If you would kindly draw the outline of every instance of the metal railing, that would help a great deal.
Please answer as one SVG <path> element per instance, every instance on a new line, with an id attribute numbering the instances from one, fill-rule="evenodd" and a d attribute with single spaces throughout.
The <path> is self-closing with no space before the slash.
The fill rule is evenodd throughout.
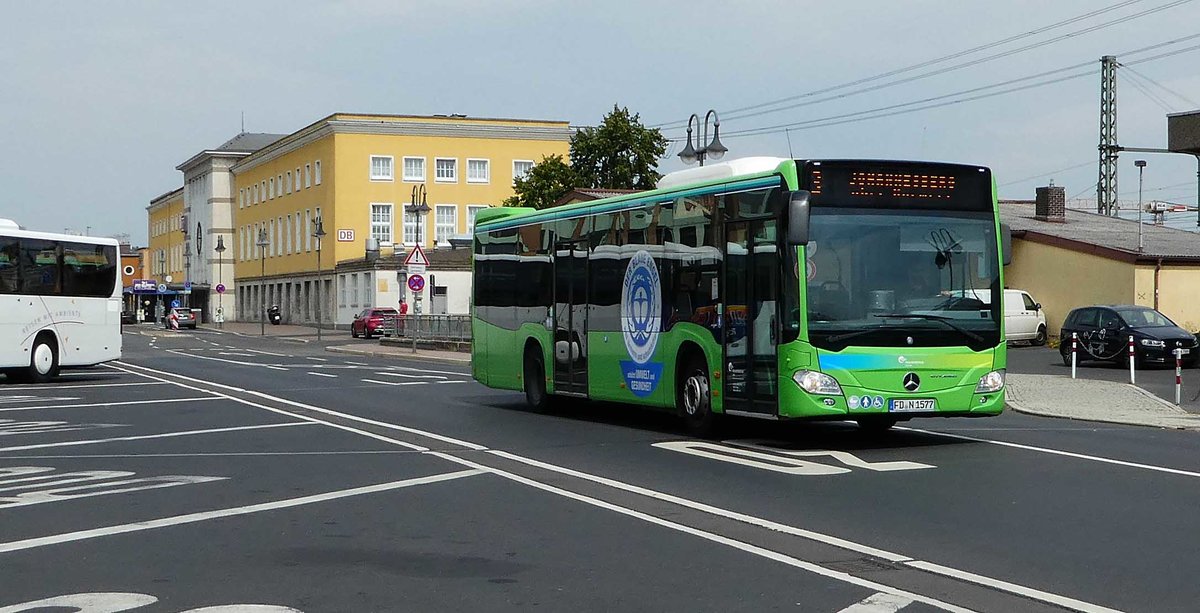
<path id="1" fill-rule="evenodd" d="M 418 315 L 408 314 L 394 317 L 385 318 L 377 330 L 378 333 L 400 338 L 422 340 L 468 342 L 471 340 L 471 317 L 467 315 Z"/>

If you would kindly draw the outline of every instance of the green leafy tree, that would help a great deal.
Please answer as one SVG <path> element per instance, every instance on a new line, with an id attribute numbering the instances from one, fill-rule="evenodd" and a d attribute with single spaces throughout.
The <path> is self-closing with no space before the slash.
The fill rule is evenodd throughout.
<path id="1" fill-rule="evenodd" d="M 658 129 L 649 129 L 642 125 L 638 114 L 631 114 L 627 108 L 614 105 L 612 112 L 605 116 L 599 126 L 581 129 L 573 136 L 570 151 L 571 163 L 580 180 L 578 187 L 621 189 L 653 189 L 661 177 L 657 170 L 658 161 L 665 153 L 667 140 Z"/>
<path id="2" fill-rule="evenodd" d="M 517 179 L 514 183 L 515 196 L 507 198 L 502 204 L 506 206 L 522 206 L 540 209 L 550 207 L 557 200 L 576 186 L 578 179 L 572 167 L 566 163 L 561 155 L 552 155 L 544 158 L 532 167 L 525 177 Z"/>
<path id="3" fill-rule="evenodd" d="M 614 105 L 612 112 L 605 116 L 599 126 L 579 129 L 571 140 L 569 165 L 558 155 L 547 157 L 533 167 L 526 177 L 517 180 L 514 184 L 516 195 L 505 200 L 503 206 L 523 206 L 541 209 L 552 206 L 554 202 L 575 188 L 638 189 L 653 189 L 661 176 L 657 171 L 657 163 L 666 150 L 667 140 L 658 129 L 650 129 L 641 125 L 639 114 L 631 114 L 628 109 Z"/>

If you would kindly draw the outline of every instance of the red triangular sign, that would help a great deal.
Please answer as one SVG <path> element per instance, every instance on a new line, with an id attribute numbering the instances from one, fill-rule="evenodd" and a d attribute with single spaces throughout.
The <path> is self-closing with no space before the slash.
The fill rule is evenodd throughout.
<path id="1" fill-rule="evenodd" d="M 409 252 L 404 261 L 405 266 L 417 265 L 418 266 L 427 266 L 429 262 L 422 247 L 418 244 Z"/>

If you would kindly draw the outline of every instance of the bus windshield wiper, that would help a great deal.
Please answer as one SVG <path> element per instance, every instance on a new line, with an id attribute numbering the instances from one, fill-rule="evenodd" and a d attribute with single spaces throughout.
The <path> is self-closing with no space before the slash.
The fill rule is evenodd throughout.
<path id="1" fill-rule="evenodd" d="M 844 333 L 831 336 L 826 339 L 829 342 L 836 343 L 880 331 L 890 329 L 890 326 L 875 326 L 868 328 Z"/>
<path id="2" fill-rule="evenodd" d="M 985 342 L 985 339 L 972 331 L 968 330 L 953 322 L 952 318 L 941 316 L 925 314 L 899 313 L 891 314 L 876 314 L 875 317 L 884 318 L 898 318 L 919 319 L 940 322 L 969 338 L 978 342 Z"/>

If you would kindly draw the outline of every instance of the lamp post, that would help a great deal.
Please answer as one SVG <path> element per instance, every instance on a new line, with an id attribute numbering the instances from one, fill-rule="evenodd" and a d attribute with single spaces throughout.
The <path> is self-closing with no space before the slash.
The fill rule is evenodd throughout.
<path id="1" fill-rule="evenodd" d="M 322 240 L 326 233 L 323 229 L 322 219 L 318 216 L 316 219 L 315 229 L 312 235 L 316 240 L 317 266 L 317 331 L 318 341 L 321 341 L 322 331 L 322 313 L 323 309 L 321 285 L 322 283 L 321 252 Z"/>
<path id="2" fill-rule="evenodd" d="M 1139 195 L 1138 218 L 1138 251 L 1142 253 L 1144 246 L 1143 241 L 1142 214 L 1144 207 L 1142 198 L 1143 178 L 1143 171 L 1147 164 L 1146 160 L 1135 160 L 1134 164 L 1138 168 L 1139 174 Z"/>
<path id="3" fill-rule="evenodd" d="M 698 162 L 702 167 L 706 158 L 717 160 L 721 159 L 728 150 L 719 140 L 719 117 L 715 110 L 710 109 L 705 115 L 703 122 L 703 137 L 700 133 L 701 127 L 700 117 L 696 114 L 692 114 L 688 121 L 686 146 L 678 155 L 685 164 L 692 164 Z M 708 140 L 708 126 L 710 116 L 713 120 L 713 139 L 706 144 L 702 144 Z M 692 137 L 693 132 L 692 125 L 694 120 L 696 124 L 697 135 L 694 147 Z"/>
<path id="4" fill-rule="evenodd" d="M 181 245 L 185 262 L 184 301 L 184 307 L 190 309 L 190 292 L 187 291 L 190 285 L 191 251 L 189 241 L 187 214 L 185 213 L 180 216 L 180 223 L 183 240 Z"/>
<path id="5" fill-rule="evenodd" d="M 217 239 L 217 243 L 214 249 L 217 255 L 218 287 L 223 289 L 223 273 L 221 260 L 226 249 L 223 240 L 223 236 L 218 235 Z M 223 328 L 224 311 L 223 310 L 223 291 L 218 291 L 218 298 L 217 321 L 219 329 Z"/>
<path id="6" fill-rule="evenodd" d="M 160 250 L 158 254 L 159 271 L 160 277 L 162 280 L 163 287 L 165 287 L 166 281 L 166 254 L 165 250 Z M 165 314 L 165 306 L 162 304 L 166 297 L 160 292 L 158 295 L 158 306 L 163 308 Z M 162 323 L 157 321 L 157 308 L 156 311 L 156 323 Z"/>
<path id="7" fill-rule="evenodd" d="M 262 308 L 259 313 L 260 317 L 260 335 L 265 335 L 266 303 L 265 255 L 267 247 L 270 245 L 266 229 L 260 229 L 256 243 L 260 250 L 260 300 L 262 300 Z"/>
<path id="8" fill-rule="evenodd" d="M 416 239 L 415 243 L 423 247 L 424 237 L 421 231 L 421 217 L 430 211 L 430 207 L 427 206 L 426 201 L 427 194 L 425 184 L 422 183 L 413 187 L 412 194 L 412 204 L 405 209 L 416 216 Z M 419 292 L 414 292 L 413 315 L 414 323 L 421 310 L 420 303 L 422 294 Z M 415 330 L 413 333 L 415 338 Z"/>

